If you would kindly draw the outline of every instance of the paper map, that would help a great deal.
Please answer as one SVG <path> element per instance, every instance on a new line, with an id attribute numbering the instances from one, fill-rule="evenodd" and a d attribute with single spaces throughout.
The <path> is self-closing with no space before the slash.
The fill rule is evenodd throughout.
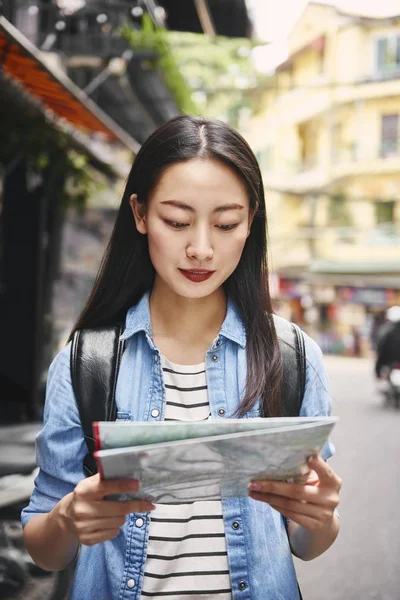
<path id="1" fill-rule="evenodd" d="M 142 483 L 139 492 L 128 494 L 132 498 L 145 498 L 158 503 L 179 503 L 233 497 L 243 497 L 248 495 L 247 485 L 252 478 L 290 480 L 306 475 L 308 471 L 307 458 L 314 453 L 319 453 L 338 419 L 334 417 L 319 417 L 315 418 L 247 419 L 211 421 L 191 423 L 160 422 L 156 423 L 113 422 L 97 423 L 95 427 L 97 444 L 103 449 L 95 453 L 101 475 L 104 479 L 121 478 L 136 478 Z"/>

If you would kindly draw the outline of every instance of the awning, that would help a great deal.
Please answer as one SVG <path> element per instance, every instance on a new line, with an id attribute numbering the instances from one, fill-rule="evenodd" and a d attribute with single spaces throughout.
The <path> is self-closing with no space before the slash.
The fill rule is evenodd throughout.
<path id="1" fill-rule="evenodd" d="M 398 262 L 390 261 L 373 262 L 356 261 L 352 261 L 347 264 L 341 261 L 320 260 L 313 261 L 310 265 L 291 267 L 285 267 L 278 269 L 276 273 L 281 281 L 296 284 L 303 284 L 321 286 L 371 288 L 379 288 L 400 289 L 400 269 Z"/>
<path id="2" fill-rule="evenodd" d="M 84 134 L 113 143 L 121 143 L 137 154 L 140 147 L 139 143 L 126 133 L 62 72 L 55 72 L 46 65 L 39 50 L 31 43 L 9 22 L 4 17 L 0 17 L 0 69 L 3 69 L 5 74 L 21 83 L 26 91 L 41 102 L 47 113 L 51 117 L 77 129 Z"/>
<path id="3" fill-rule="evenodd" d="M 385 260 L 379 261 L 344 261 L 324 260 L 320 259 L 312 262 L 309 268 L 309 279 L 313 284 L 318 285 L 346 286 L 363 288 L 385 288 L 400 289 L 400 266 L 398 261 Z"/>
<path id="4" fill-rule="evenodd" d="M 296 58 L 302 54 L 307 51 L 313 50 L 320 53 L 324 52 L 325 44 L 325 36 L 321 35 L 302 47 L 298 50 L 289 56 L 289 58 L 284 62 L 277 66 L 276 71 L 279 72 L 283 71 L 291 67 Z"/>
<path id="5" fill-rule="evenodd" d="M 398 260 L 394 261 L 387 260 L 373 261 L 361 261 L 354 260 L 346 261 L 324 260 L 320 259 L 312 262 L 310 266 L 310 271 L 313 273 L 336 274 L 354 274 L 358 275 L 385 274 L 391 274 L 400 275 L 400 263 Z"/>

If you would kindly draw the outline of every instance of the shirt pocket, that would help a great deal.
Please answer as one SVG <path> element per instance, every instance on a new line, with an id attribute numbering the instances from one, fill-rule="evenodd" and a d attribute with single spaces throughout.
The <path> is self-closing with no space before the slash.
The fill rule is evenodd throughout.
<path id="1" fill-rule="evenodd" d="M 132 415 L 130 412 L 126 411 L 117 411 L 117 421 L 132 421 Z"/>
<path id="2" fill-rule="evenodd" d="M 258 404 L 249 411 L 246 414 L 246 418 L 252 419 L 255 418 L 262 418 L 263 416 L 262 411 L 259 404 Z"/>

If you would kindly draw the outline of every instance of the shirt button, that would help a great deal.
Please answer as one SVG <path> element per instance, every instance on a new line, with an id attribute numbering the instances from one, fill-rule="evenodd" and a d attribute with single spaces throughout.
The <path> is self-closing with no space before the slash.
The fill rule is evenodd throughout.
<path id="1" fill-rule="evenodd" d="M 212 360 L 213 362 L 217 362 L 218 361 L 218 357 L 215 353 L 213 356 L 212 354 Z"/>
<path id="2" fill-rule="evenodd" d="M 244 591 L 247 587 L 247 585 L 245 581 L 240 581 L 238 586 L 240 591 Z"/>
<path id="3" fill-rule="evenodd" d="M 160 414 L 158 409 L 153 409 L 151 412 L 151 416 L 154 418 L 158 417 L 159 415 Z"/>
<path id="4" fill-rule="evenodd" d="M 128 588 L 133 589 L 135 587 L 136 583 L 134 579 L 129 579 L 127 583 Z"/>
<path id="5" fill-rule="evenodd" d="M 155 354 L 154 358 L 155 362 L 158 362 L 159 361 L 159 357 L 158 354 Z"/>
<path id="6" fill-rule="evenodd" d="M 220 347 L 222 342 L 221 341 L 219 338 L 216 343 L 216 347 Z"/>
<path id="7" fill-rule="evenodd" d="M 138 518 L 135 522 L 136 527 L 141 528 L 143 525 L 144 524 L 144 520 L 142 518 Z"/>
<path id="8" fill-rule="evenodd" d="M 240 523 L 236 521 L 235 520 L 232 524 L 232 528 L 235 530 L 238 530 L 240 527 Z"/>
<path id="9" fill-rule="evenodd" d="M 218 410 L 218 414 L 221 416 L 224 416 L 226 411 L 224 410 L 226 409 L 221 408 Z"/>

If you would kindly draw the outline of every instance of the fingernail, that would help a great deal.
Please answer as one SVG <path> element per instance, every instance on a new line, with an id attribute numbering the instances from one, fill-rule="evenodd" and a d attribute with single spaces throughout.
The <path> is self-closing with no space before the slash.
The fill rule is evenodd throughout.
<path id="1" fill-rule="evenodd" d="M 261 484 L 258 482 L 250 482 L 249 487 L 248 485 L 249 490 L 254 491 L 260 491 L 262 488 Z"/>
<path id="2" fill-rule="evenodd" d="M 317 459 L 317 456 L 315 455 L 311 456 L 310 456 L 307 461 L 310 464 L 314 463 Z"/>
<path id="3" fill-rule="evenodd" d="M 146 503 L 146 509 L 147 511 L 151 511 L 155 509 L 156 509 L 156 505 L 150 502 L 148 503 Z"/>
<path id="4" fill-rule="evenodd" d="M 140 482 L 136 480 L 130 480 L 128 485 L 130 490 L 136 491 L 139 490 L 140 486 Z"/>

